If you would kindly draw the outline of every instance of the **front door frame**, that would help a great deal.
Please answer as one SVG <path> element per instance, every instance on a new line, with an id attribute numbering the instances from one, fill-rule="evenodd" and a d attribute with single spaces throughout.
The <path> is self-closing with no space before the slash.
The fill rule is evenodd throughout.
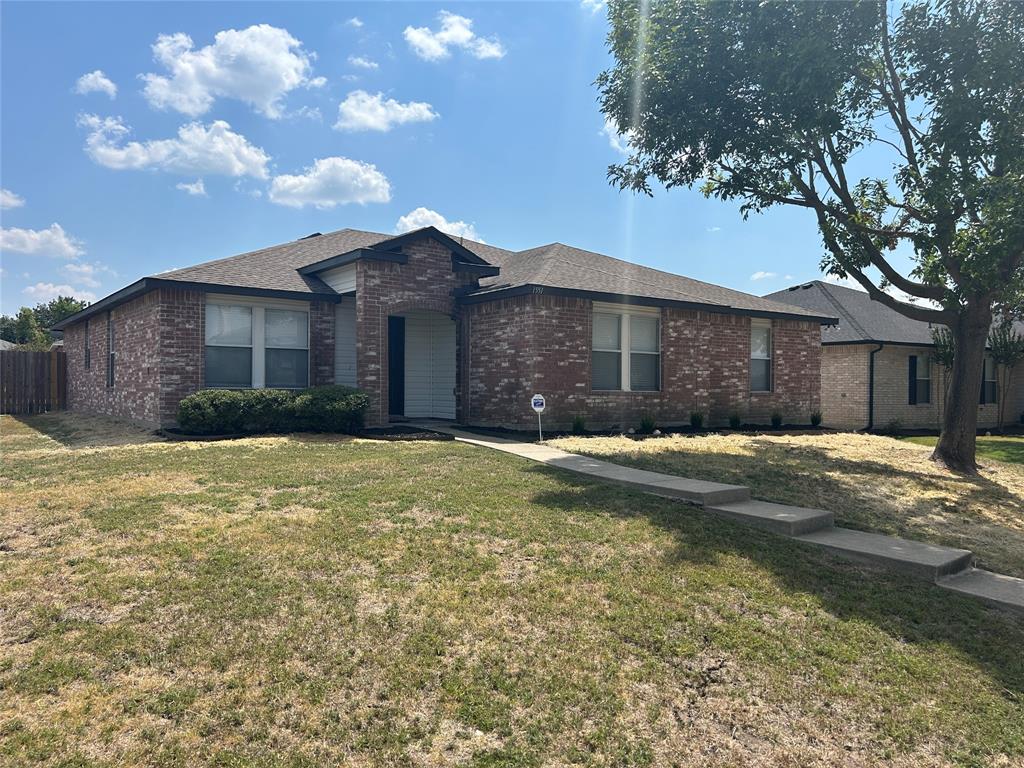
<path id="1" fill-rule="evenodd" d="M 405 316 L 388 315 L 388 417 L 404 416 L 405 412 Z"/>

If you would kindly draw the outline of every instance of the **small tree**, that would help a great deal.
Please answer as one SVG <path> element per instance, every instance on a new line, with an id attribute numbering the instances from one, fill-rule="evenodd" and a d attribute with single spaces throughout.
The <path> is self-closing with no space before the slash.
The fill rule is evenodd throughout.
<path id="1" fill-rule="evenodd" d="M 46 349 L 50 343 L 49 335 L 41 329 L 33 310 L 27 307 L 22 307 L 15 319 L 14 328 L 15 342 L 36 349 Z"/>
<path id="2" fill-rule="evenodd" d="M 40 327 L 47 330 L 60 321 L 88 307 L 89 302 L 69 296 L 60 296 L 48 302 L 37 304 L 33 311 Z"/>
<path id="3" fill-rule="evenodd" d="M 991 329 L 988 340 L 990 351 L 990 356 L 997 367 L 998 385 L 999 386 L 997 423 L 1000 431 L 1004 423 L 1006 403 L 1013 371 L 1017 364 L 1024 360 L 1024 337 L 1014 329 L 1012 321 L 1008 319 L 1004 319 L 996 326 Z"/>

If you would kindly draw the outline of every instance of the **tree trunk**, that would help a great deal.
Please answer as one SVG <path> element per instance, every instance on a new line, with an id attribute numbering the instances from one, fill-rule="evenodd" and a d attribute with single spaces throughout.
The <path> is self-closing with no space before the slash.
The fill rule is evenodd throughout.
<path id="1" fill-rule="evenodd" d="M 955 326 L 951 327 L 955 340 L 955 351 L 947 400 L 943 415 L 943 428 L 931 459 L 953 470 L 970 474 L 977 473 L 976 453 L 977 418 L 981 392 L 985 348 L 992 317 L 990 305 L 987 301 L 969 302 L 961 312 Z"/>

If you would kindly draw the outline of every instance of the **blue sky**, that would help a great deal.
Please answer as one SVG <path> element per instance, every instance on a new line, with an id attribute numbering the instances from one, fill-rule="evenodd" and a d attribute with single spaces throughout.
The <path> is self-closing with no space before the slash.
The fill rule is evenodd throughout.
<path id="1" fill-rule="evenodd" d="M 735 205 L 705 199 L 695 190 L 658 191 L 653 199 L 620 193 L 605 181 L 606 166 L 621 157 L 604 129 L 593 80 L 611 62 L 605 49 L 606 19 L 591 3 L 49 3 L 3 2 L 0 47 L 0 185 L 3 189 L 2 310 L 9 313 L 63 291 L 94 300 L 146 275 L 285 241 L 310 233 L 350 227 L 387 232 L 443 220 L 448 228 L 513 250 L 559 241 L 758 294 L 819 276 L 820 243 L 812 218 L 804 211 L 777 210 L 743 221 Z"/>

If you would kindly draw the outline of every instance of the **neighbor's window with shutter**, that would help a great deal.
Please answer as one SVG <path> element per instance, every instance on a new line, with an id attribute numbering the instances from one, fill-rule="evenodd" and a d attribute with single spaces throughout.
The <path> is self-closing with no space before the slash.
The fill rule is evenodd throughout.
<path id="1" fill-rule="evenodd" d="M 984 358 L 983 377 L 980 404 L 994 404 L 998 402 L 997 367 L 994 360 L 990 357 Z"/>
<path id="2" fill-rule="evenodd" d="M 205 383 L 207 387 L 220 388 L 247 388 L 252 386 L 253 351 L 252 308 L 247 306 L 236 306 L 216 304 L 206 304 L 205 351 Z"/>
<path id="3" fill-rule="evenodd" d="M 308 338 L 308 312 L 267 308 L 265 312 L 265 386 L 272 388 L 304 388 L 308 386 L 309 363 Z"/>
<path id="4" fill-rule="evenodd" d="M 109 311 L 107 314 L 107 369 L 106 386 L 111 389 L 114 385 L 115 345 L 115 333 L 112 315 Z"/>
<path id="5" fill-rule="evenodd" d="M 909 404 L 929 404 L 931 395 L 930 360 L 927 355 L 910 355 L 909 360 Z"/>
<path id="6" fill-rule="evenodd" d="M 593 316 L 592 331 L 592 390 L 621 390 L 622 350 L 621 346 L 622 330 L 622 315 L 616 314 L 595 312 Z"/>
<path id="7" fill-rule="evenodd" d="M 752 321 L 751 332 L 750 388 L 752 392 L 770 392 L 772 388 L 772 362 L 771 355 L 772 345 L 770 321 Z"/>

